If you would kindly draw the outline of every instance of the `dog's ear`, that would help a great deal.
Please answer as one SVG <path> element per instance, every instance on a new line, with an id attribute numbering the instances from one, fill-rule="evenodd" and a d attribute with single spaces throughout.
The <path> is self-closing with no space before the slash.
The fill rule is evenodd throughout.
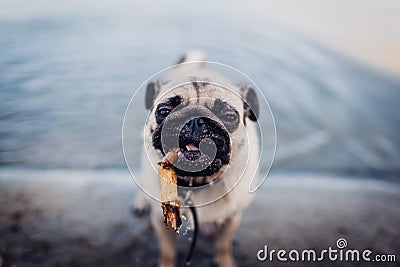
<path id="1" fill-rule="evenodd" d="M 156 80 L 154 81 L 152 81 L 148 84 L 146 89 L 145 104 L 146 109 L 150 110 L 153 107 L 155 99 L 160 91 L 161 85 L 160 81 Z"/>
<path id="2" fill-rule="evenodd" d="M 249 119 L 256 122 L 259 115 L 259 105 L 257 95 L 254 89 L 248 85 L 241 85 L 240 87 L 240 91 L 244 104 L 244 116 L 249 118 Z"/>

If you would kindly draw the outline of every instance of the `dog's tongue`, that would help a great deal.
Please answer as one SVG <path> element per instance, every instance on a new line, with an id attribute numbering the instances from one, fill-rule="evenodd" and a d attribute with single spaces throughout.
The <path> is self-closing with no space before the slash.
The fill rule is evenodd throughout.
<path id="1" fill-rule="evenodd" d="M 198 147 L 193 144 L 188 144 L 187 146 L 186 144 L 186 149 L 189 151 L 197 151 L 200 149 Z"/>

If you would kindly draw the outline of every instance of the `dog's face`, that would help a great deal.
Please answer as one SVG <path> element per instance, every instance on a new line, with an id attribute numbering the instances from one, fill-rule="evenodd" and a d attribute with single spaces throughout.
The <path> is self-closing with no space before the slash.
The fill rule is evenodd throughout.
<path id="1" fill-rule="evenodd" d="M 175 164 L 175 170 L 178 176 L 178 186 L 200 186 L 205 185 L 219 178 L 230 163 L 236 149 L 240 149 L 239 139 L 243 138 L 243 132 L 238 131 L 240 124 L 245 125 L 247 120 L 256 121 L 258 114 L 258 104 L 256 95 L 253 89 L 246 86 L 238 87 L 232 91 L 208 82 L 192 82 L 170 90 L 156 80 L 148 85 L 146 95 L 146 107 L 152 111 L 149 119 L 150 135 L 152 147 L 164 156 L 170 149 L 179 148 L 178 158 Z"/>

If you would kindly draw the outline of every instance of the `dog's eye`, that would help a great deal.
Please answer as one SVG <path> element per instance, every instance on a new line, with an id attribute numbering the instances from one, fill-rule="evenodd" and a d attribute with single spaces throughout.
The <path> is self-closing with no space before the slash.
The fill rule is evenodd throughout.
<path id="1" fill-rule="evenodd" d="M 156 112 L 155 117 L 156 115 L 156 121 L 157 123 L 161 123 L 168 115 L 171 111 L 169 108 L 165 107 L 162 107 L 156 110 Z"/>
<path id="2" fill-rule="evenodd" d="M 166 117 L 170 112 L 170 110 L 166 108 L 164 108 L 159 110 L 158 111 L 158 115 Z"/>
<path id="3" fill-rule="evenodd" d="M 221 117 L 221 118 L 224 122 L 231 123 L 237 122 L 238 118 L 238 114 L 236 112 L 232 111 L 229 110 L 229 111 L 222 112 Z"/>
<path id="4" fill-rule="evenodd" d="M 215 115 L 219 117 L 229 131 L 231 132 L 235 131 L 238 127 L 240 120 L 239 114 L 235 108 L 231 106 L 227 103 L 218 99 L 216 99 L 212 110 Z"/>

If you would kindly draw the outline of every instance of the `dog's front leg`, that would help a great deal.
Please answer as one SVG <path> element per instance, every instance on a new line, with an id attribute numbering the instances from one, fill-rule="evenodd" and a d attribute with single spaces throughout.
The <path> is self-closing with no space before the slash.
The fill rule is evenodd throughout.
<path id="1" fill-rule="evenodd" d="M 215 264 L 219 267 L 231 267 L 235 266 L 235 262 L 232 255 L 231 246 L 233 236 L 239 225 L 241 217 L 241 215 L 237 214 L 227 219 L 219 230 L 217 235 L 216 244 L 216 255 L 214 259 Z"/>
<path id="2" fill-rule="evenodd" d="M 151 222 L 154 230 L 155 230 L 158 240 L 160 253 L 159 260 L 159 267 L 175 267 L 176 243 L 176 233 L 172 230 L 166 228 L 163 222 L 163 218 L 154 212 L 151 212 Z"/>

